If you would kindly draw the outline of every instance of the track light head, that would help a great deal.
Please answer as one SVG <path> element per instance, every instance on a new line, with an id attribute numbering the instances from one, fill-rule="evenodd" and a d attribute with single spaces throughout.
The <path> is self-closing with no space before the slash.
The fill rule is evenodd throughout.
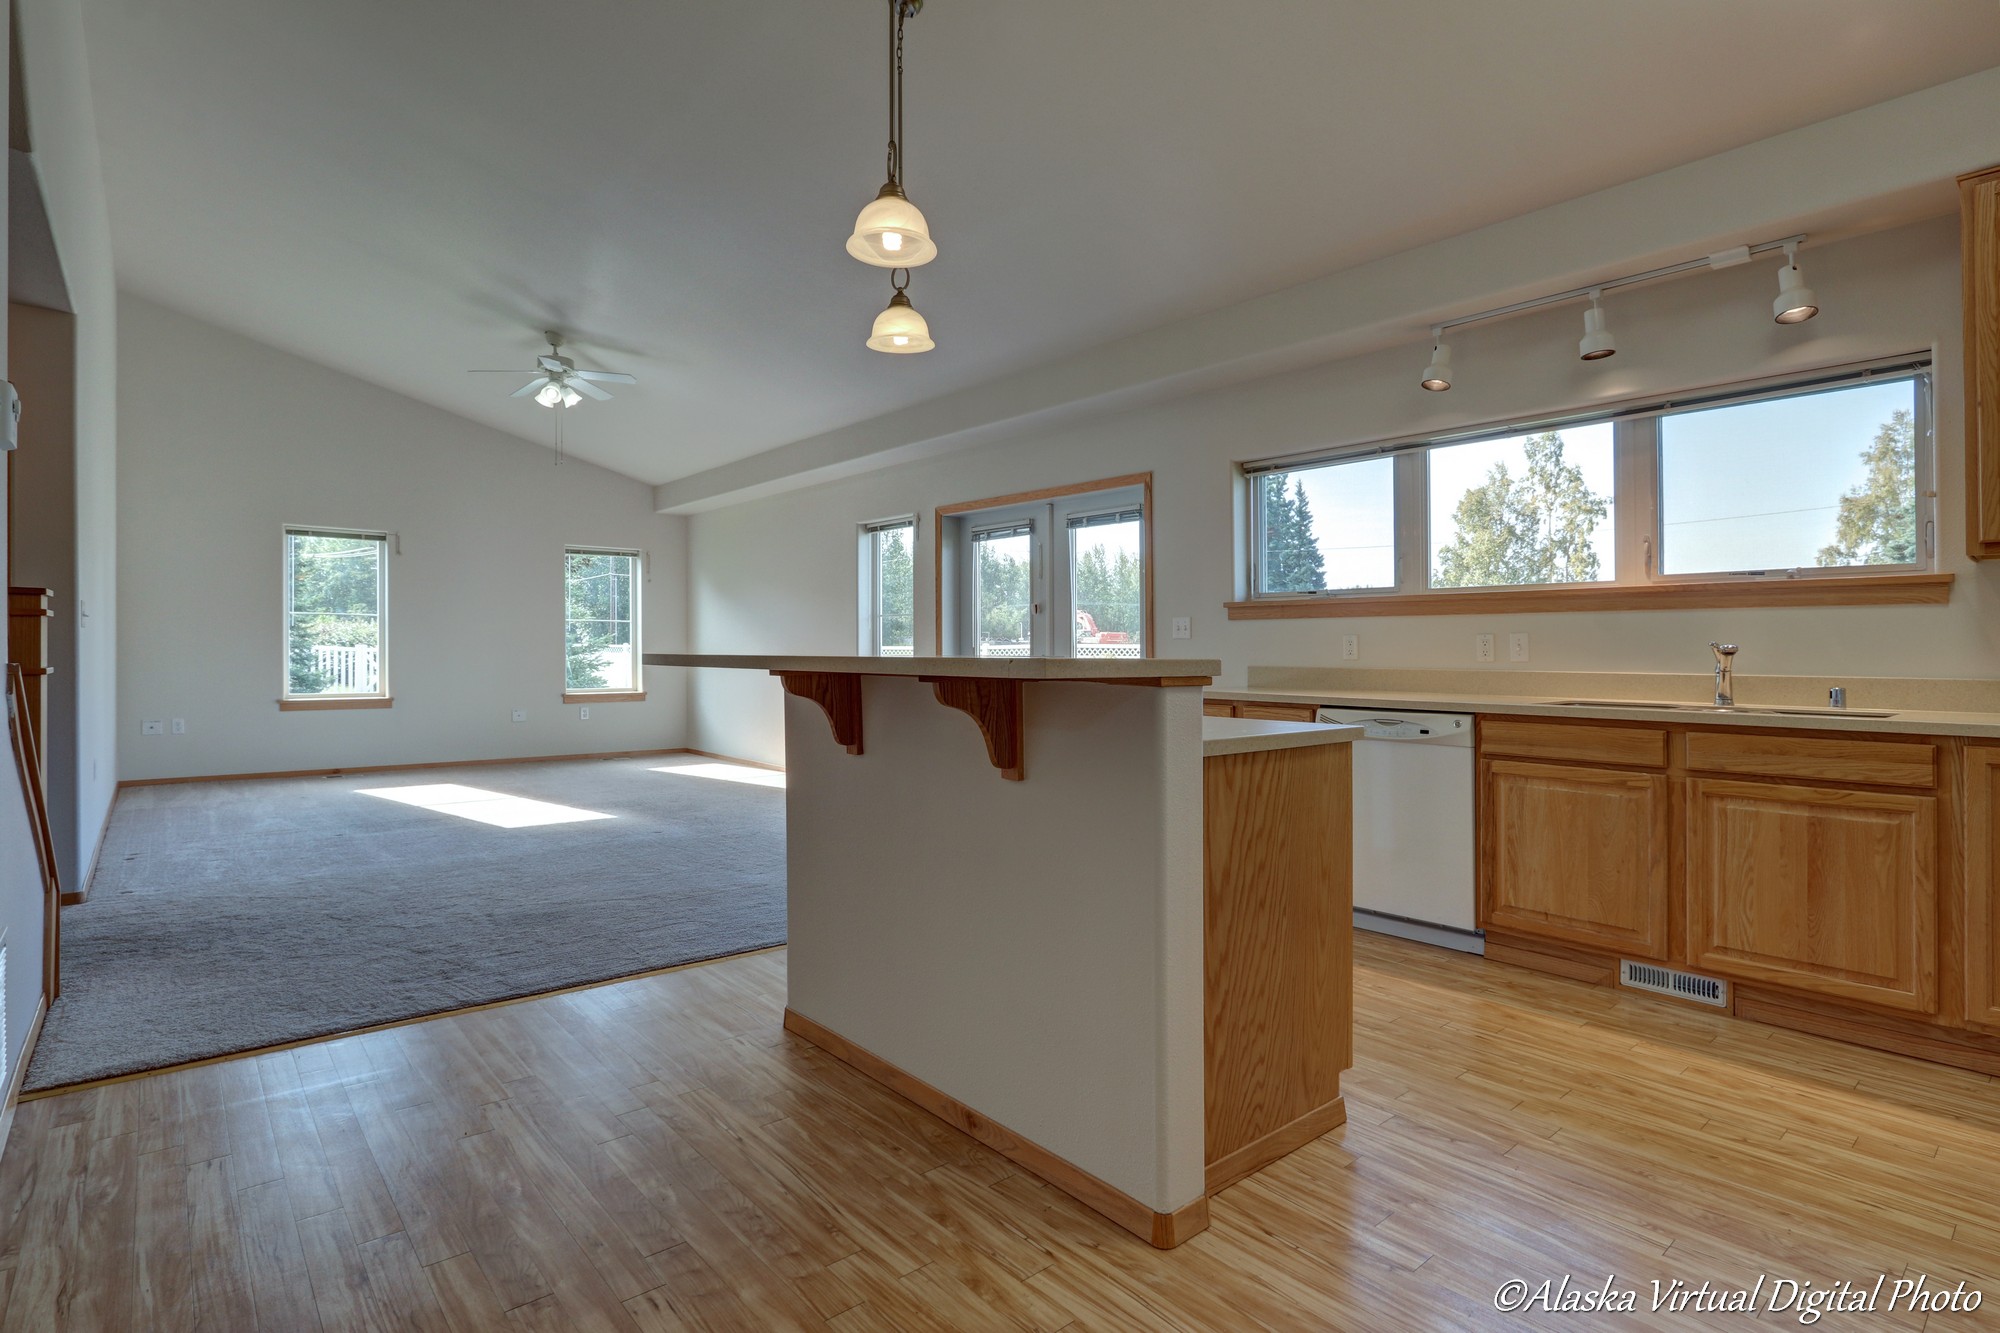
<path id="1" fill-rule="evenodd" d="M 1816 294 L 1806 284 L 1796 262 L 1796 243 L 1787 243 L 1786 248 L 1786 263 L 1779 271 L 1779 293 L 1773 302 L 1774 322 L 1783 325 L 1799 324 L 1816 316 L 1819 310 Z"/>
<path id="2" fill-rule="evenodd" d="M 1421 387 L 1427 391 L 1442 392 L 1451 389 L 1451 355 L 1449 346 L 1440 339 L 1441 330 L 1434 328 L 1432 356 L 1421 381 Z"/>
<path id="3" fill-rule="evenodd" d="M 1616 353 L 1615 339 L 1606 326 L 1600 302 L 1601 293 L 1595 289 L 1590 292 L 1591 306 L 1584 314 L 1585 333 L 1579 344 L 1579 358 L 1585 361 L 1594 361 L 1608 358 Z"/>

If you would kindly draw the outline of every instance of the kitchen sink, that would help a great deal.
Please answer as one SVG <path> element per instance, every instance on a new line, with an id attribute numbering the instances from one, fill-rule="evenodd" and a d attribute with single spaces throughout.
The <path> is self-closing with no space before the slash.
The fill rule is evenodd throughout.
<path id="1" fill-rule="evenodd" d="M 1597 699 L 1567 699 L 1551 701 L 1554 706 L 1659 710 L 1688 713 L 1725 714 L 1742 714 L 1766 716 L 1803 716 L 1845 718 L 1889 718 L 1897 715 L 1891 711 L 1795 706 L 1721 706 L 1694 703 Z"/>

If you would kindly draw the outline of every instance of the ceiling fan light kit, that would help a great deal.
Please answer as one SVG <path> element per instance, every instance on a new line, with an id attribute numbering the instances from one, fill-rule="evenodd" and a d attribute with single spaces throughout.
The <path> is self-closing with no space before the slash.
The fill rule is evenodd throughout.
<path id="1" fill-rule="evenodd" d="M 846 245 L 847 253 L 863 263 L 891 270 L 894 293 L 887 308 L 876 319 L 867 345 L 874 350 L 897 354 L 927 351 L 934 347 L 927 324 L 908 299 L 909 269 L 930 263 L 938 253 L 922 211 L 908 199 L 902 183 L 904 22 L 921 10 L 923 0 L 888 0 L 890 13 L 889 38 L 889 137 L 887 151 L 887 179 L 873 200 L 862 209 Z M 893 279 L 898 270 L 904 275 L 900 284 Z"/>
<path id="2" fill-rule="evenodd" d="M 601 401 L 609 401 L 613 395 L 597 386 L 602 383 L 633 384 L 637 381 L 631 374 L 577 369 L 573 360 L 559 352 L 564 340 L 560 331 L 548 330 L 543 335 L 550 345 L 550 352 L 537 358 L 536 368 L 525 371 L 476 371 L 471 373 L 529 375 L 529 380 L 509 396 L 517 398 L 533 397 L 539 405 L 550 408 L 577 406 L 585 396 Z"/>

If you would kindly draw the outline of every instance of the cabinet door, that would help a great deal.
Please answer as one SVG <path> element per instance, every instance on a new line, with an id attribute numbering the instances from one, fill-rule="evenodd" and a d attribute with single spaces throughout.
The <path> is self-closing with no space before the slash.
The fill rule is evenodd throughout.
<path id="1" fill-rule="evenodd" d="M 2000 557 L 2000 168 L 1960 178 L 1962 206 L 1962 265 L 1965 367 L 1968 548 L 1974 559 Z"/>
<path id="2" fill-rule="evenodd" d="M 1237 716 L 1237 705 L 1231 701 L 1225 700 L 1205 700 L 1203 706 L 1203 716 L 1228 718 Z"/>
<path id="3" fill-rule="evenodd" d="M 1235 716 L 1240 718 L 1298 722 L 1313 722 L 1318 712 L 1313 705 L 1254 701 L 1241 701 L 1236 705 Z"/>
<path id="4" fill-rule="evenodd" d="M 1669 882 L 1669 801 L 1666 775 L 1491 759 L 1486 765 L 1482 837 L 1488 881 L 1482 926 L 1612 950 L 1626 956 L 1663 960 L 1668 946 Z"/>
<path id="5" fill-rule="evenodd" d="M 1971 1024 L 2000 1032 L 2000 747 L 1971 746 L 1966 749 L 1966 886 L 1967 890 L 1966 1013 Z"/>
<path id="6" fill-rule="evenodd" d="M 1937 1010 L 1936 797 L 1722 780 L 1694 779 L 1688 782 L 1688 950 L 1695 969 L 1808 993 L 1924 1013 Z"/>

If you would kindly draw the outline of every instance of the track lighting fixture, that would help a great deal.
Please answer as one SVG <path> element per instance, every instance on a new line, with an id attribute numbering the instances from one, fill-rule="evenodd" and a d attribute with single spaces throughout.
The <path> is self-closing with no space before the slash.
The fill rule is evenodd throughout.
<path id="1" fill-rule="evenodd" d="M 1601 305 L 1601 289 L 1591 289 L 1590 294 L 1591 306 L 1584 314 L 1584 335 L 1579 343 L 1579 358 L 1585 361 L 1594 361 L 1608 358 L 1616 353 L 1615 339 L 1606 326 Z"/>
<path id="2" fill-rule="evenodd" d="M 905 270 L 896 270 L 902 274 L 902 282 L 896 283 L 892 272 L 893 295 L 888 305 L 875 319 L 867 345 L 871 349 L 892 354 L 912 354 L 932 350 L 935 345 L 924 317 L 914 308 L 907 295 L 910 274 Z"/>
<path id="3" fill-rule="evenodd" d="M 1441 329 L 1433 327 L 1433 348 L 1430 362 L 1425 371 L 1420 385 L 1423 389 L 1435 392 L 1448 391 L 1451 385 L 1450 347 L 1441 340 Z"/>
<path id="4" fill-rule="evenodd" d="M 1819 309 L 1815 293 L 1805 283 L 1796 261 L 1797 240 L 1785 243 L 1786 263 L 1778 272 L 1779 292 L 1773 303 L 1774 322 L 1783 325 L 1801 323 L 1814 317 Z"/>
<path id="5" fill-rule="evenodd" d="M 930 237 L 925 216 L 906 196 L 902 182 L 903 102 L 903 49 L 905 20 L 920 11 L 923 0 L 889 0 L 889 137 L 887 153 L 887 179 L 875 199 L 862 209 L 845 248 L 855 259 L 880 268 L 905 269 L 920 266 L 934 259 L 938 250 Z"/>

